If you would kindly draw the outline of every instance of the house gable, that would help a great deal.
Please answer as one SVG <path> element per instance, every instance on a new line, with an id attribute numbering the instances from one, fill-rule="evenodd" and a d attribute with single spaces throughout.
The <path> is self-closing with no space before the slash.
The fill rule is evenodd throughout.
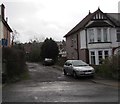
<path id="1" fill-rule="evenodd" d="M 102 13 L 100 9 L 98 9 L 92 19 L 93 20 L 106 20 L 107 19 L 106 16 Z"/>
<path id="2" fill-rule="evenodd" d="M 95 13 L 94 11 L 94 15 L 91 19 L 86 26 L 86 28 L 97 27 L 116 27 L 117 25 L 113 22 L 113 18 L 112 20 L 108 15 L 107 17 L 106 13 L 103 13 L 98 7 L 98 9 Z"/>
<path id="3" fill-rule="evenodd" d="M 69 36 L 78 31 L 82 30 L 87 27 L 120 27 L 120 24 L 119 17 L 118 18 L 115 16 L 119 16 L 119 14 L 120 13 L 114 13 L 115 15 L 114 17 L 113 14 L 109 13 L 103 13 L 98 7 L 98 11 L 97 9 L 94 13 L 90 13 L 80 22 L 71 30 L 63 37 L 65 37 Z"/>

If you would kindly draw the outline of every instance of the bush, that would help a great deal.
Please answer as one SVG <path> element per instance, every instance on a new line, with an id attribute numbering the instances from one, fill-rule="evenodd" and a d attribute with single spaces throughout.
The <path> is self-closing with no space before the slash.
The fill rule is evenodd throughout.
<path id="1" fill-rule="evenodd" d="M 96 67 L 96 71 L 97 75 L 98 75 L 105 78 L 118 79 L 119 81 L 120 77 L 119 73 L 120 71 L 120 63 L 119 65 L 120 61 L 120 55 L 116 55 L 112 56 L 104 60 L 103 59 L 103 64 L 100 65 Z"/>
<path id="2" fill-rule="evenodd" d="M 9 81 L 15 79 L 20 79 L 20 77 L 21 77 L 23 73 L 27 72 L 25 61 L 25 55 L 23 50 L 12 48 L 6 48 L 4 47 L 2 51 L 4 52 L 2 52 L 3 62 L 3 71 L 6 75 L 8 81 L 9 79 Z"/>
<path id="3" fill-rule="evenodd" d="M 37 43 L 35 40 L 33 43 L 24 44 L 24 47 L 28 47 L 27 48 L 30 47 L 29 53 L 26 53 L 26 60 L 30 62 L 37 62 L 41 61 L 40 53 L 41 51 L 41 46 L 42 44 L 41 43 Z M 27 50 L 28 49 L 26 49 L 26 50 Z"/>
<path id="4" fill-rule="evenodd" d="M 34 62 L 39 62 L 40 60 L 40 48 L 34 47 L 33 47 L 31 52 L 25 56 L 27 56 L 26 60 L 27 58 L 27 61 Z"/>
<path id="5" fill-rule="evenodd" d="M 56 64 L 63 67 L 63 66 L 67 59 L 65 58 L 67 57 L 61 57 L 59 58 L 58 59 L 58 60 Z"/>
<path id="6" fill-rule="evenodd" d="M 50 58 L 54 60 L 54 62 L 57 62 L 59 51 L 57 43 L 51 38 L 50 39 L 46 38 L 41 47 L 41 53 L 40 53 L 42 61 L 46 58 Z"/>

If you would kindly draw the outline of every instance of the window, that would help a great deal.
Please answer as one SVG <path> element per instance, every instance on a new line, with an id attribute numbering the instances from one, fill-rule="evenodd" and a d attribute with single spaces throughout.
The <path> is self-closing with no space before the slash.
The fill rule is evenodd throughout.
<path id="1" fill-rule="evenodd" d="M 108 42 L 107 41 L 108 35 L 107 37 L 108 33 L 107 35 L 107 29 L 105 29 L 107 28 L 103 29 L 103 36 L 104 42 Z"/>
<path id="2" fill-rule="evenodd" d="M 108 51 L 104 51 L 104 55 L 105 59 L 109 57 L 109 52 Z"/>
<path id="3" fill-rule="evenodd" d="M 95 61 L 95 52 L 93 51 L 91 51 L 91 63 L 92 65 L 96 64 Z"/>
<path id="4" fill-rule="evenodd" d="M 101 30 L 99 27 L 97 30 L 97 41 L 100 42 L 102 41 Z"/>
<path id="5" fill-rule="evenodd" d="M 120 28 L 118 29 L 117 30 L 117 42 L 120 42 Z"/>
<path id="6" fill-rule="evenodd" d="M 100 50 L 90 50 L 90 64 L 95 65 L 99 65 L 103 63 L 103 59 L 105 59 L 109 57 L 111 52 L 109 49 L 102 49 Z"/>
<path id="7" fill-rule="evenodd" d="M 98 54 L 99 64 L 103 64 L 102 63 L 103 54 L 102 51 L 98 51 Z"/>
<path id="8" fill-rule="evenodd" d="M 94 42 L 94 29 L 89 29 L 89 40 L 90 42 Z"/>

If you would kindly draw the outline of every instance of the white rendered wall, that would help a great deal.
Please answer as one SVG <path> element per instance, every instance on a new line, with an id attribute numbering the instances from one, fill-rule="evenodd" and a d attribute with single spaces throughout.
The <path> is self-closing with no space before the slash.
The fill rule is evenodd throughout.
<path id="1" fill-rule="evenodd" d="M 81 44 L 80 49 L 82 49 L 86 48 L 86 35 L 85 30 L 81 30 L 83 31 L 80 31 L 80 43 L 81 41 L 80 46 Z"/>

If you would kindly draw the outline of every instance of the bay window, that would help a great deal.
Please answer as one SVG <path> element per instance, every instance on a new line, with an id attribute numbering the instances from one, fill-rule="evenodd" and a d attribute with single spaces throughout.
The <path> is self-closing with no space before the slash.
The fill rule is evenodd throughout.
<path id="1" fill-rule="evenodd" d="M 117 30 L 117 42 L 120 42 L 120 28 L 118 29 Z"/>
<path id="2" fill-rule="evenodd" d="M 104 28 L 103 31 L 103 36 L 104 42 L 107 42 L 108 40 L 107 28 Z"/>
<path id="3" fill-rule="evenodd" d="M 90 43 L 94 42 L 94 29 L 89 29 L 89 41 Z"/>
<path id="4" fill-rule="evenodd" d="M 91 51 L 91 64 L 93 65 L 97 64 L 95 62 L 95 52 L 93 51 Z"/>
<path id="5" fill-rule="evenodd" d="M 99 64 L 102 64 L 103 55 L 103 51 L 98 51 L 98 58 Z"/>
<path id="6" fill-rule="evenodd" d="M 97 40 L 98 42 L 102 42 L 102 35 L 101 28 L 98 28 L 97 31 Z"/>
<path id="7" fill-rule="evenodd" d="M 106 50 L 104 52 L 104 57 L 105 59 L 109 57 L 109 52 L 110 51 Z"/>
<path id="8" fill-rule="evenodd" d="M 100 27 L 98 28 L 90 28 L 88 32 L 90 33 L 88 33 L 89 35 L 89 41 L 90 43 L 97 42 L 106 42 L 110 41 L 109 36 L 109 29 L 107 28 L 103 28 L 105 27 L 101 28 Z M 118 35 L 117 34 L 118 37 L 119 42 L 120 40 L 120 29 L 117 33 Z"/>
<path id="9" fill-rule="evenodd" d="M 90 50 L 89 55 L 90 53 L 90 58 L 89 56 L 90 60 L 90 64 L 94 65 L 98 65 L 102 64 L 103 60 L 104 59 L 108 58 L 111 54 L 111 50 L 109 49 L 105 50 L 107 49 L 99 49 L 97 50 Z"/>

